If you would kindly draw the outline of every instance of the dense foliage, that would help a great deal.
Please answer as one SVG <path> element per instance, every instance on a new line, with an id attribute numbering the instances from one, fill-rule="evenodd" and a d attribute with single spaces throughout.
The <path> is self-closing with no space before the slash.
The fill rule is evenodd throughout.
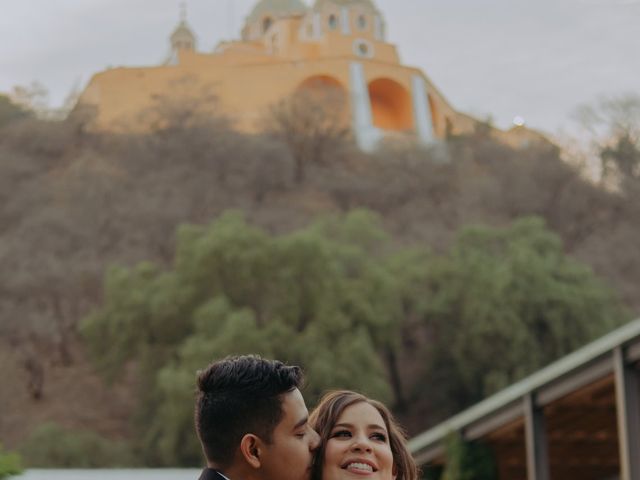
<path id="1" fill-rule="evenodd" d="M 619 325 L 624 315 L 615 305 L 610 291 L 594 277 L 590 269 L 563 254 L 561 241 L 546 229 L 538 218 L 517 220 L 510 229 L 494 229 L 487 227 L 470 227 L 463 230 L 447 255 L 431 262 L 427 282 L 425 316 L 431 327 L 432 344 L 430 360 L 433 364 L 426 372 L 427 376 L 416 384 L 419 394 L 438 399 L 437 404 L 461 407 L 507 386 L 515 380 L 540 368 L 551 360 L 562 356 Z M 429 392 L 430 385 L 439 385 L 437 392 Z"/>
<path id="2" fill-rule="evenodd" d="M 147 263 L 131 269 L 114 268 L 107 274 L 105 306 L 83 323 L 83 331 L 99 367 L 113 378 L 128 360 L 140 361 L 140 375 L 144 380 L 144 423 L 151 425 L 144 440 L 147 453 L 168 464 L 199 461 L 199 453 L 193 433 L 191 412 L 194 372 L 216 358 L 236 353 L 256 353 L 304 365 L 308 376 L 307 394 L 313 399 L 328 387 L 345 387 L 365 392 L 388 401 L 392 396 L 376 351 L 396 336 L 398 306 L 393 296 L 393 281 L 376 258 L 376 253 L 384 247 L 385 237 L 368 214 L 357 211 L 342 221 L 326 221 L 299 232 L 276 238 L 246 224 L 238 214 L 226 214 L 210 227 L 184 227 L 180 230 L 174 269 L 168 272 Z"/>
<path id="3" fill-rule="evenodd" d="M 23 445 L 21 450 L 30 468 L 42 468 L 54 466 L 58 468 L 107 468 L 128 467 L 138 465 L 133 454 L 126 442 L 112 441 L 104 438 L 93 432 L 85 430 L 81 431 L 65 429 L 54 423 L 46 423 L 37 428 L 29 437 Z"/>
<path id="4" fill-rule="evenodd" d="M 18 475 L 22 472 L 21 462 L 20 458 L 17 454 L 4 451 L 0 443 L 0 480 L 8 478 L 11 476 Z"/>
<path id="5" fill-rule="evenodd" d="M 446 451 L 446 468 L 440 474 L 431 476 L 435 480 L 498 480 L 496 464 L 491 449 L 485 445 L 477 442 L 466 442 L 457 434 L 451 434 L 447 440 Z"/>
<path id="6" fill-rule="evenodd" d="M 614 327 L 624 317 L 610 291 L 586 268 L 562 254 L 561 242 L 537 219 L 522 219 L 505 229 L 481 227 L 464 228 L 447 254 L 435 255 L 426 250 L 395 249 L 373 214 L 357 210 L 345 216 L 323 219 L 302 230 L 277 237 L 246 223 L 238 213 L 227 213 L 208 227 L 184 226 L 179 230 L 176 257 L 170 270 L 146 262 L 133 268 L 112 268 L 107 275 L 104 306 L 86 319 L 81 327 L 97 367 L 110 378 L 118 378 L 127 362 L 136 361 L 141 379 L 140 444 L 146 463 L 196 465 L 201 455 L 192 428 L 192 410 L 195 371 L 215 359 L 231 354 L 256 353 L 302 365 L 308 376 L 306 394 L 311 403 L 327 388 L 347 388 L 361 391 L 397 406 L 406 393 L 398 390 L 405 381 L 411 393 L 405 409 L 430 397 L 433 409 L 446 413 L 491 393 Z M 424 361 L 415 378 L 403 374 L 404 364 L 412 356 Z M 407 308 L 414 310 L 415 324 L 407 324 Z"/>

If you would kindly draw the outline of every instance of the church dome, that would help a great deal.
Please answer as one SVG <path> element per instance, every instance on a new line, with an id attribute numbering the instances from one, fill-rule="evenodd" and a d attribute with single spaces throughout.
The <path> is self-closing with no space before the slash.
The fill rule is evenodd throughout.
<path id="1" fill-rule="evenodd" d="M 282 16 L 305 13 L 310 9 L 300 0 L 260 0 L 248 16 L 247 22 L 259 21 L 264 16 L 268 14 L 278 16 Z"/>
<path id="2" fill-rule="evenodd" d="M 175 65 L 179 64 L 179 52 L 184 51 L 195 51 L 197 39 L 191 28 L 189 26 L 186 20 L 186 5 L 183 4 L 181 8 L 181 17 L 178 24 L 171 34 L 170 39 L 171 48 L 169 54 L 164 63 L 166 65 Z"/>
<path id="3" fill-rule="evenodd" d="M 170 38 L 172 43 L 183 41 L 187 41 L 191 43 L 195 43 L 195 36 L 193 32 L 190 28 L 185 21 L 181 21 L 180 23 L 173 32 Z"/>
<path id="4" fill-rule="evenodd" d="M 196 37 L 192 30 L 187 23 L 187 17 L 186 4 L 182 3 L 181 7 L 180 20 L 177 26 L 171 35 L 170 40 L 173 51 L 182 50 L 196 50 Z"/>

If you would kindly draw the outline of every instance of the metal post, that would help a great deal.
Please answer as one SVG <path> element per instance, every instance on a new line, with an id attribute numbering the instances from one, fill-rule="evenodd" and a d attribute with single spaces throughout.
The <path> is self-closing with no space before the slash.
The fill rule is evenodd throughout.
<path id="1" fill-rule="evenodd" d="M 529 393 L 524 399 L 525 419 L 525 435 L 527 459 L 527 476 L 528 480 L 550 480 L 550 473 L 547 441 L 545 428 L 544 413 L 542 409 L 537 407 L 533 393 Z"/>
<path id="2" fill-rule="evenodd" d="M 626 363 L 624 347 L 617 347 L 614 351 L 614 359 L 617 413 L 621 480 L 640 480 L 640 384 L 638 371 Z"/>

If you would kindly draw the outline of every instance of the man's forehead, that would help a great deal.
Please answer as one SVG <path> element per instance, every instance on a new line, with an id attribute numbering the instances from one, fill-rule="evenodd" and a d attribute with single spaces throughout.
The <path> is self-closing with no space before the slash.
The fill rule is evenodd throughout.
<path id="1" fill-rule="evenodd" d="M 301 392 L 297 388 L 289 392 L 288 392 L 283 395 L 282 407 L 284 415 L 282 421 L 292 425 L 296 425 L 300 422 L 304 424 L 308 416 L 308 411 Z"/>
<path id="2" fill-rule="evenodd" d="M 282 396 L 283 402 L 288 401 L 289 403 L 294 402 L 300 402 L 304 403 L 304 399 L 302 395 L 302 394 L 298 388 L 293 388 L 293 389 L 286 392 L 282 394 Z"/>

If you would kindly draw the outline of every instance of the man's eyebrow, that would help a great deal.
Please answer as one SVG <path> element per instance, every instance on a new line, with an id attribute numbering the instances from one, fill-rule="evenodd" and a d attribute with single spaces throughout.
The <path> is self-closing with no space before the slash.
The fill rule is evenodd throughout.
<path id="1" fill-rule="evenodd" d="M 296 424 L 293 428 L 294 430 L 303 426 L 307 423 L 308 423 L 309 418 L 308 415 L 307 415 L 298 422 Z"/>

